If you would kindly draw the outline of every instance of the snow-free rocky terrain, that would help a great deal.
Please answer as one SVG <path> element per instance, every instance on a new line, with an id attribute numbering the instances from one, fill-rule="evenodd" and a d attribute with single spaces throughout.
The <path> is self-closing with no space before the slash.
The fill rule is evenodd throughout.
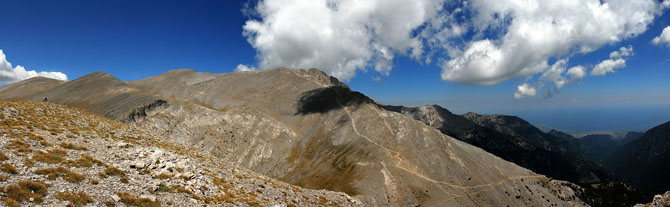
<path id="1" fill-rule="evenodd" d="M 322 189 L 345 193 L 368 206 L 582 206 L 587 205 L 577 198 L 569 182 L 553 180 L 495 156 L 479 148 L 453 138 L 432 127 L 403 114 L 385 110 L 375 101 L 360 93 L 350 90 L 346 85 L 316 69 L 302 70 L 281 68 L 271 70 L 217 74 L 196 72 L 192 70 L 174 70 L 152 78 L 125 82 L 105 73 L 97 72 L 66 83 L 37 77 L 0 88 L 0 99 L 40 101 L 46 97 L 49 102 L 73 106 L 119 121 L 154 135 L 157 139 L 193 149 L 203 155 L 217 157 L 209 163 L 247 169 L 264 176 L 308 189 Z M 355 203 L 345 196 L 334 202 L 350 205 Z M 139 163 L 153 168 L 151 157 Z M 324 199 L 334 199 L 323 192 Z M 144 151 L 132 153 L 144 155 Z M 193 167 L 195 171 L 204 169 Z M 149 149 L 148 157 L 153 156 Z M 111 196 L 115 193 L 105 192 Z"/>
<path id="2" fill-rule="evenodd" d="M 77 109 L 55 104 L 35 102 L 14 102 L 0 101 L 0 171 L 0 197 L 6 206 L 32 205 L 75 206 L 91 205 L 96 206 L 159 206 L 163 205 L 186 206 L 214 205 L 235 206 L 363 206 L 360 202 L 343 193 L 306 189 L 281 182 L 247 170 L 230 167 L 220 160 L 168 142 L 138 128 Z"/>

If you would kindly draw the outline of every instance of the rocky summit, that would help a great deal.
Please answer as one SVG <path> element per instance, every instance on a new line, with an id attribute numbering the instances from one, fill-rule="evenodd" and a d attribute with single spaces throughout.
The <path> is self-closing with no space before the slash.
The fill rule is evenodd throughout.
<path id="1" fill-rule="evenodd" d="M 117 164 L 119 169 L 126 174 L 135 173 L 143 178 L 158 180 L 159 191 L 145 196 L 164 203 L 193 202 L 220 202 L 227 205 L 243 205 L 246 201 L 208 198 L 226 193 L 226 189 L 239 189 L 239 195 L 253 197 L 257 203 L 288 205 L 319 205 L 323 204 L 381 206 L 585 206 L 568 182 L 550 179 L 452 137 L 407 115 L 386 110 L 383 105 L 359 92 L 352 91 L 348 86 L 316 69 L 304 70 L 279 68 L 270 70 L 221 74 L 201 73 L 190 70 L 176 70 L 146 79 L 124 82 L 106 73 L 94 73 L 69 82 L 35 81 L 31 79 L 0 88 L 0 99 L 43 101 L 44 97 L 50 102 L 79 108 L 124 123 L 140 132 L 151 134 L 155 139 L 144 138 L 128 139 L 129 148 L 119 147 L 113 137 L 108 144 L 86 145 L 93 151 L 115 151 L 105 148 L 123 150 L 108 156 L 118 160 L 102 162 L 107 165 Z M 196 200 L 181 201 L 178 197 L 168 196 L 173 186 L 188 181 L 180 178 L 185 172 L 174 171 L 180 162 L 175 154 L 173 172 L 160 170 L 162 165 L 154 160 L 172 155 L 154 153 L 168 151 L 151 148 L 136 149 L 142 145 L 129 142 L 172 143 L 194 152 L 179 159 L 202 160 L 202 164 L 184 168 L 194 175 L 203 175 L 201 183 L 217 183 L 218 177 L 231 182 L 240 171 L 250 174 L 241 178 L 246 180 L 220 187 L 213 184 L 204 191 L 198 186 L 190 188 L 193 194 L 202 197 L 202 201 L 195 198 L 186 192 L 179 195 Z M 272 183 L 286 182 L 297 187 L 286 195 L 256 192 L 259 188 L 248 187 L 257 180 Z M 115 185 L 127 185 L 120 181 L 123 176 L 106 176 Z M 126 196 L 110 190 L 99 192 L 101 196 Z M 141 190 L 130 193 L 138 199 L 143 195 Z M 168 192 L 161 192 L 161 182 L 167 187 Z M 209 176 L 208 171 L 223 173 Z M 124 176 L 132 184 L 135 178 Z M 80 174 L 76 168 L 65 168 Z M 264 189 L 271 189 L 270 184 L 264 184 Z M 76 145 L 84 145 L 79 142 L 69 141 Z M 105 167 L 93 166 L 101 171 Z M 24 86 L 32 80 L 31 87 Z M 197 154 L 208 159 L 198 159 Z M 93 157 L 102 161 L 103 157 Z"/>

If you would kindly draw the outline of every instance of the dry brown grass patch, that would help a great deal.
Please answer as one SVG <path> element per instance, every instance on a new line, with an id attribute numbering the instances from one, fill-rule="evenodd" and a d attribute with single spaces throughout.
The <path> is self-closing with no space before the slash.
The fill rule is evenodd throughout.
<path id="1" fill-rule="evenodd" d="M 2 163 L 0 166 L 0 170 L 7 173 L 14 174 L 18 174 L 18 172 L 17 170 L 12 164 L 8 163 Z"/>
<path id="2" fill-rule="evenodd" d="M 20 207 L 20 203 L 12 199 L 7 198 L 2 200 L 4 201 L 4 202 L 7 207 Z"/>
<path id="3" fill-rule="evenodd" d="M 76 206 L 74 207 L 82 206 L 86 204 L 94 202 L 92 198 L 87 194 L 83 192 L 75 192 L 77 193 L 71 192 L 60 192 L 56 194 L 55 193 L 54 197 L 60 200 L 65 200 L 70 202 L 68 206 Z"/>
<path id="4" fill-rule="evenodd" d="M 9 159 L 4 153 L 0 152 L 0 161 L 4 161 Z"/>
<path id="5" fill-rule="evenodd" d="M 87 151 L 86 150 L 88 149 L 85 147 L 81 146 L 70 143 L 61 142 L 60 144 L 59 142 L 59 146 L 60 146 L 66 149 L 79 150 Z"/>
<path id="6" fill-rule="evenodd" d="M 65 157 L 68 155 L 66 151 L 59 149 L 52 149 L 54 150 L 50 150 L 45 153 L 43 151 L 39 151 L 32 156 L 31 160 L 34 160 L 39 161 L 45 163 L 53 164 L 57 164 L 61 163 L 65 161 Z"/>
<path id="7" fill-rule="evenodd" d="M 58 177 L 60 177 L 67 181 L 71 183 L 77 183 L 85 179 L 83 175 L 73 172 L 63 167 L 59 167 L 55 168 L 50 168 L 40 169 L 34 172 L 41 175 L 47 175 L 47 179 L 53 180 L 57 178 Z"/>
<path id="8" fill-rule="evenodd" d="M 46 195 L 48 194 L 47 187 L 48 189 L 48 185 L 43 182 L 39 181 L 20 181 L 18 184 L 14 185 L 7 186 L 4 190 L 7 196 L 7 198 L 18 202 L 29 201 L 33 197 L 33 203 L 41 203 Z"/>
<path id="9" fill-rule="evenodd" d="M 80 167 L 78 168 L 87 167 L 92 167 L 94 164 L 100 166 L 106 167 L 106 164 L 105 164 L 101 161 L 86 155 L 82 155 L 79 159 L 72 161 L 74 160 L 69 160 L 67 163 L 68 166 L 75 167 Z"/>
<path id="10" fill-rule="evenodd" d="M 160 207 L 161 205 L 160 201 L 152 201 L 149 199 L 143 198 L 139 198 L 139 199 L 135 196 L 134 195 L 122 192 L 116 192 L 116 194 L 120 197 L 120 201 L 128 206 L 150 207 Z"/>
<path id="11" fill-rule="evenodd" d="M 162 173 L 153 178 L 162 179 L 169 179 L 173 177 L 173 175 L 171 174 L 166 173 Z"/>
<path id="12" fill-rule="evenodd" d="M 115 167 L 107 167 L 104 172 L 105 175 L 108 176 L 116 176 L 125 177 L 125 172 L 122 170 Z"/>

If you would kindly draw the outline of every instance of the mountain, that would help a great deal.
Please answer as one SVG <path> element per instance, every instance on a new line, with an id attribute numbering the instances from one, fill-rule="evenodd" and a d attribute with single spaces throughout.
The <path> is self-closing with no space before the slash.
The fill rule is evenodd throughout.
<path id="1" fill-rule="evenodd" d="M 214 156 L 233 167 L 242 167 L 287 183 L 311 189 L 324 189 L 346 193 L 370 206 L 573 206 L 584 205 L 564 181 L 553 180 L 511 163 L 478 148 L 448 136 L 433 128 L 402 114 L 386 111 L 375 101 L 316 69 L 302 70 L 279 68 L 280 69 L 222 74 L 200 73 L 190 70 L 174 70 L 151 78 L 126 82 L 121 82 L 105 74 L 93 74 L 46 89 L 35 90 L 21 99 L 39 100 L 46 96 L 50 102 L 75 106 L 116 120 L 120 120 L 167 140 L 196 149 L 202 153 Z M 8 97 L 19 92 L 5 89 L 0 98 Z"/>
<path id="2" fill-rule="evenodd" d="M 285 205 L 292 206 L 362 206 L 361 202 L 342 193 L 306 189 L 284 183 L 247 170 L 224 165 L 220 159 L 201 154 L 191 148 L 181 147 L 137 127 L 108 119 L 79 109 L 51 103 L 16 101 L 0 101 L 0 142 L 4 147 L 0 148 L 0 199 L 7 206 L 114 206 L 124 204 L 128 206 L 202 206 L 206 205 L 259 206 Z"/>
<path id="3" fill-rule="evenodd" d="M 619 140 L 619 146 L 622 146 L 627 144 L 637 139 L 643 135 L 645 133 L 643 132 L 628 132 L 624 137 L 623 139 Z"/>
<path id="4" fill-rule="evenodd" d="M 613 181 L 611 173 L 594 163 L 573 152 L 556 152 L 536 146 L 527 142 L 524 133 L 529 131 L 538 138 L 546 137 L 552 139 L 558 139 L 543 134 L 535 130 L 527 122 L 518 118 L 511 118 L 516 127 L 499 126 L 495 129 L 504 129 L 515 136 L 504 134 L 492 129 L 479 125 L 460 115 L 456 115 L 437 105 L 427 105 L 419 107 L 384 106 L 385 109 L 405 114 L 439 130 L 443 133 L 483 149 L 506 160 L 510 161 L 539 173 L 558 179 L 563 179 L 574 182 L 580 185 L 566 185 L 572 189 L 580 199 L 592 206 L 629 206 L 647 199 L 644 194 L 620 181 Z M 575 142 L 571 135 L 554 130 L 549 133 L 557 135 L 569 143 Z M 571 149 L 571 146 L 566 146 L 552 149 Z M 536 141 L 536 143 L 550 143 L 543 141 Z M 525 129 L 521 131 L 514 131 L 514 129 Z M 524 127 L 520 124 L 528 124 Z M 474 112 L 469 115 L 474 116 Z"/>
<path id="5" fill-rule="evenodd" d="M 619 142 L 610 135 L 604 134 L 591 134 L 575 140 L 578 144 L 577 148 L 580 154 L 581 154 L 588 159 L 598 163 L 604 164 L 609 157 L 619 146 Z"/>
<path id="6" fill-rule="evenodd" d="M 481 126 L 495 130 L 503 134 L 521 138 L 534 145 L 550 151 L 566 153 L 574 152 L 570 141 L 558 138 L 548 134 L 542 131 L 528 122 L 516 116 L 498 115 L 487 115 L 470 112 L 462 115 L 467 119 Z"/>
<path id="7" fill-rule="evenodd" d="M 552 129 L 548 134 L 565 139 L 570 141 L 573 149 L 575 149 L 578 154 L 592 161 L 608 168 L 611 168 L 610 164 L 608 161 L 613 153 L 622 146 L 642 136 L 643 132 L 628 132 L 622 137 L 616 138 L 611 134 L 589 134 L 580 138 L 576 138 L 569 134 Z"/>
<path id="8" fill-rule="evenodd" d="M 652 194 L 658 194 L 666 191 L 670 189 L 670 176 L 667 175 L 670 170 L 670 122 L 666 122 L 647 131 L 640 137 L 623 146 L 613 153 L 609 161 L 610 165 L 616 173 L 635 186 Z"/>
<path id="9" fill-rule="evenodd" d="M 508 134 L 501 133 L 493 129 L 481 126 L 463 116 L 456 115 L 437 105 L 428 105 L 419 107 L 385 106 L 387 110 L 394 111 L 408 115 L 433 127 L 448 135 L 483 149 L 491 153 L 504 159 L 534 171 L 551 177 L 557 179 L 565 180 L 577 183 L 596 183 L 611 179 L 607 171 L 599 166 L 580 157 L 576 157 L 570 154 L 560 151 L 553 151 L 531 144 L 525 137 L 513 131 Z M 533 142 L 543 145 L 541 146 L 549 145 L 550 141 L 541 141 L 536 137 Z M 560 148 L 550 147 L 550 149 L 566 149 L 569 147 L 564 147 Z"/>
<path id="10" fill-rule="evenodd" d="M 559 131 L 555 129 L 551 129 L 551 130 L 547 132 L 549 134 L 559 138 L 563 138 L 563 139 L 571 141 L 575 139 L 575 137 L 567 133 L 560 131 Z"/>

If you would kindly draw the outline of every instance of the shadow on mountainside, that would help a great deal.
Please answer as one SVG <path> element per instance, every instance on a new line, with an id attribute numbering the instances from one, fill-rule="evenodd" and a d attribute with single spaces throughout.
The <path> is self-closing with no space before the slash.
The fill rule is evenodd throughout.
<path id="1" fill-rule="evenodd" d="M 373 100 L 359 92 L 351 91 L 348 87 L 340 86 L 329 86 L 331 87 L 320 88 L 308 91 L 301 94 L 297 104 L 297 110 L 296 114 L 303 115 L 315 113 L 325 113 L 334 110 L 343 108 L 345 106 L 358 106 L 367 103 L 375 103 Z"/>

